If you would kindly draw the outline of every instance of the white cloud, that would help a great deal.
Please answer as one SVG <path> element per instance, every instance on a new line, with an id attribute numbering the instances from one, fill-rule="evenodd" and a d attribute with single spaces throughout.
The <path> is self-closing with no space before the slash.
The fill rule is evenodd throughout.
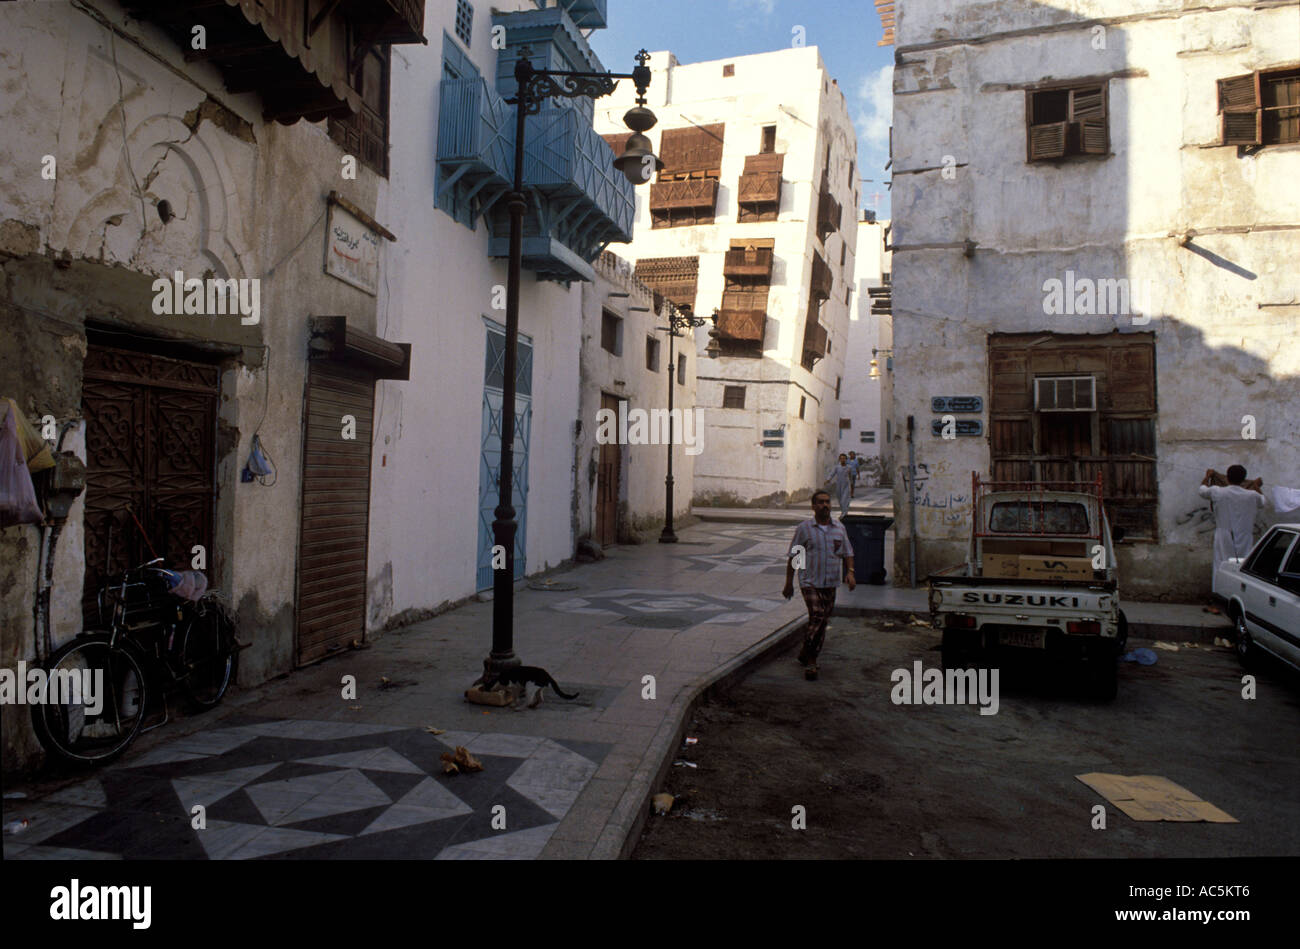
<path id="1" fill-rule="evenodd" d="M 859 136 L 873 148 L 878 146 L 887 149 L 889 129 L 892 123 L 892 107 L 893 103 L 892 80 L 893 65 L 882 67 L 876 74 L 870 74 L 863 78 L 858 91 L 859 108 L 854 120 Z"/>
<path id="2" fill-rule="evenodd" d="M 735 11 L 752 12 L 761 14 L 765 16 L 771 15 L 774 11 L 776 0 L 729 0 L 728 5 L 729 9 Z"/>

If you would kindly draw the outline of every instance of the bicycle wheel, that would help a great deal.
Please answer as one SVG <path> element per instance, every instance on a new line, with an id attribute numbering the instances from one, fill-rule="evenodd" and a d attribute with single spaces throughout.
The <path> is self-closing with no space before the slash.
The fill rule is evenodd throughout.
<path id="1" fill-rule="evenodd" d="M 130 645 L 122 640 L 111 646 L 108 633 L 89 633 L 78 637 L 55 652 L 45 667 L 47 684 L 45 701 L 32 707 L 33 722 L 38 739 L 47 750 L 67 762 L 80 765 L 107 762 L 120 755 L 136 736 L 143 721 L 146 693 L 146 680 L 142 662 Z"/>
<path id="2" fill-rule="evenodd" d="M 236 654 L 233 629 L 223 612 L 213 604 L 201 604 L 190 615 L 180 642 L 178 678 L 184 692 L 193 705 L 201 709 L 211 708 L 219 704 L 234 677 Z"/>

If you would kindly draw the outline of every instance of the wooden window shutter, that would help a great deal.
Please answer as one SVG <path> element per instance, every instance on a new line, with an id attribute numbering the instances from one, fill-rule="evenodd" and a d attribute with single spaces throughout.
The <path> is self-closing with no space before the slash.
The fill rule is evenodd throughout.
<path id="1" fill-rule="evenodd" d="M 1082 154 L 1105 154 L 1108 149 L 1108 125 L 1105 106 L 1105 87 L 1098 86 L 1072 90 L 1071 94 L 1070 117 L 1078 125 L 1079 147 Z"/>
<path id="2" fill-rule="evenodd" d="M 1029 127 L 1029 157 L 1030 161 L 1063 157 L 1066 152 L 1067 130 L 1070 123 L 1062 121 Z"/>
<path id="3" fill-rule="evenodd" d="M 668 177 L 698 172 L 716 172 L 720 171 L 725 124 L 720 123 L 707 126 L 695 126 L 665 130 L 661 136 L 660 157 L 665 166 L 660 175 Z"/>
<path id="4" fill-rule="evenodd" d="M 1247 75 L 1218 80 L 1219 110 L 1222 116 L 1222 139 L 1224 145 L 1261 145 L 1262 110 L 1260 106 L 1259 73 L 1255 72 Z"/>

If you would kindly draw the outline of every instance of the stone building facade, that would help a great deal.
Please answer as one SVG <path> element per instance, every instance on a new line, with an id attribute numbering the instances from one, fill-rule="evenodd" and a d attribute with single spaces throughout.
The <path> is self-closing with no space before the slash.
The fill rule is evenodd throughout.
<path id="1" fill-rule="evenodd" d="M 1206 468 L 1239 463 L 1269 483 L 1294 483 L 1300 462 L 1296 416 L 1300 357 L 1292 341 L 1300 322 L 1294 261 L 1300 257 L 1300 194 L 1291 185 L 1300 171 L 1298 7 L 1293 1 L 1242 6 L 1218 1 L 1187 8 L 1156 0 L 955 4 L 938 0 L 903 0 L 896 11 L 893 139 L 894 436 L 899 534 L 895 575 L 906 580 L 908 503 L 916 505 L 919 576 L 963 560 L 969 530 L 971 473 L 1008 481 L 1093 481 L 1100 475 L 1110 519 L 1129 535 L 1118 551 L 1122 588 L 1136 599 L 1192 600 L 1209 594 L 1212 514 L 1195 491 Z M 953 416 L 964 428 L 947 440 L 934 427 L 951 411 L 950 397 L 975 397 Z M 908 418 L 913 420 L 917 471 L 906 472 Z"/>

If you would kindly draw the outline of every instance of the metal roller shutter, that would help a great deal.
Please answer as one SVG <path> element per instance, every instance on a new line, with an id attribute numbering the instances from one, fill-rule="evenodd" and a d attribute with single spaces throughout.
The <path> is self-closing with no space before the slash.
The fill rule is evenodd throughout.
<path id="1" fill-rule="evenodd" d="M 371 451 L 373 432 L 374 373 L 328 360 L 311 360 L 306 391 L 302 497 L 297 598 L 297 663 L 307 664 L 347 647 L 352 640 L 364 640 L 365 624 Z M 343 439 L 343 416 L 355 417 L 355 439 Z"/>

